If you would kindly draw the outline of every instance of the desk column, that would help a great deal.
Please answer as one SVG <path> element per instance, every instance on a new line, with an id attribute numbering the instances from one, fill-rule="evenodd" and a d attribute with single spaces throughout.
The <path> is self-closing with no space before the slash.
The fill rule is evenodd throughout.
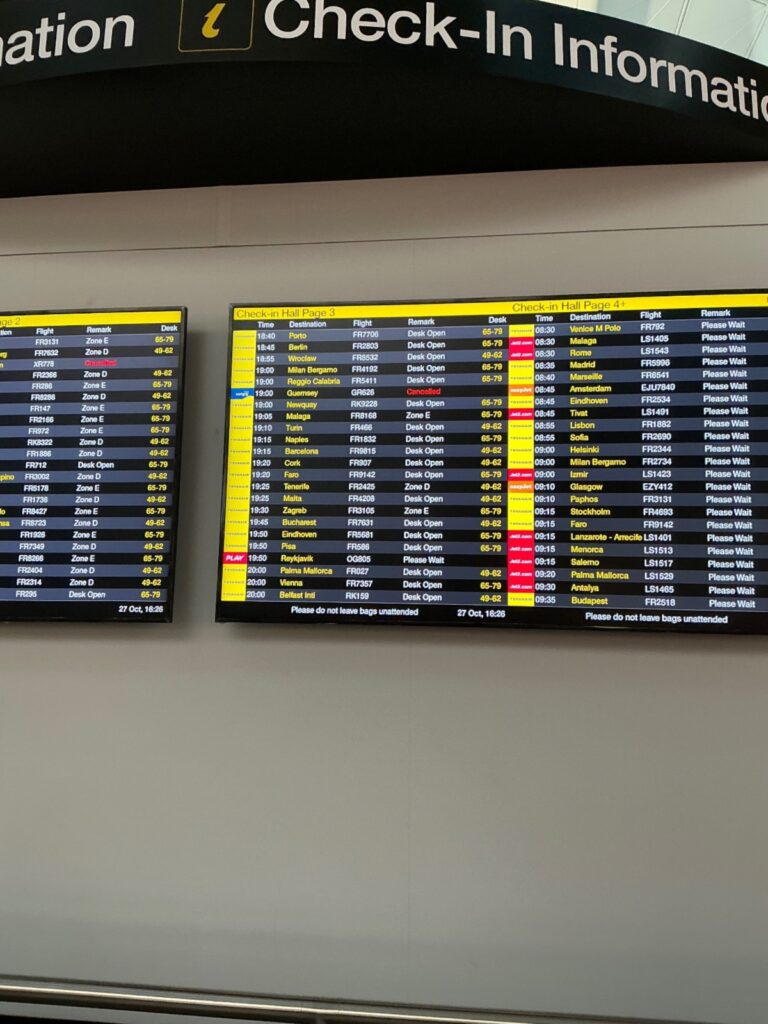
<path id="1" fill-rule="evenodd" d="M 515 325 L 510 327 L 508 375 L 508 505 L 507 576 L 508 606 L 531 607 L 535 605 L 534 468 L 535 463 L 534 424 L 535 341 L 533 325 Z"/>
<path id="2" fill-rule="evenodd" d="M 227 483 L 225 501 L 224 543 L 221 598 L 225 601 L 244 601 L 246 597 L 251 499 L 256 348 L 256 331 L 233 331 L 229 407 L 229 428 L 227 462 Z"/>

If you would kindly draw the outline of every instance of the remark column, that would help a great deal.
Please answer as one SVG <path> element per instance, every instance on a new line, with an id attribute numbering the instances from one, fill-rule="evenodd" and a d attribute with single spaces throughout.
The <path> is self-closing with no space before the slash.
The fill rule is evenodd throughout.
<path id="1" fill-rule="evenodd" d="M 230 410 L 227 462 L 227 487 L 225 499 L 225 512 L 221 600 L 242 601 L 246 598 L 251 498 L 256 347 L 257 331 L 234 331 L 232 340 Z"/>
<path id="2" fill-rule="evenodd" d="M 507 576 L 508 606 L 531 607 L 535 605 L 534 473 L 535 460 L 534 429 L 535 334 L 533 324 L 510 326 L 508 376 L 508 495 Z"/>

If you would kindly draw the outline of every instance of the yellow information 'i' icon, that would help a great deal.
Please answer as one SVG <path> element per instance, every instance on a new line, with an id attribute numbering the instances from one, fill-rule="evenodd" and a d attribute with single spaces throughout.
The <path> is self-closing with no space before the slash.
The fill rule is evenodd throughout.
<path id="1" fill-rule="evenodd" d="M 213 39 L 219 36 L 221 30 L 216 27 L 216 23 L 227 5 L 223 2 L 215 5 L 206 13 L 202 28 L 202 35 L 207 39 Z"/>
<path id="2" fill-rule="evenodd" d="M 209 51 L 241 51 L 250 49 L 252 45 L 255 0 L 181 0 L 178 47 L 180 52 L 199 53 Z"/>

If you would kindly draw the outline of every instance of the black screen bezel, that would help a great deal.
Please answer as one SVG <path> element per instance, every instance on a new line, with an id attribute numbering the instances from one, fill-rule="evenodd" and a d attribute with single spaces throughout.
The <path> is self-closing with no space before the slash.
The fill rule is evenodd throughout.
<path id="1" fill-rule="evenodd" d="M 14 316 L 75 315 L 170 312 L 180 312 L 178 390 L 176 420 L 173 499 L 173 512 L 171 518 L 171 542 L 169 550 L 167 588 L 168 595 L 162 613 L 134 616 L 118 613 L 118 602 L 91 603 L 0 601 L 0 622 L 46 622 L 165 623 L 171 623 L 173 619 L 178 533 L 184 396 L 188 308 L 182 305 L 171 304 L 151 307 L 116 306 L 107 308 L 24 310 L 0 311 L 0 318 Z"/>
<path id="2" fill-rule="evenodd" d="M 289 603 L 283 612 L 283 606 L 270 601 L 223 602 L 221 598 L 229 440 L 229 422 L 233 331 L 248 321 L 234 321 L 234 310 L 246 307 L 361 306 L 428 305 L 459 303 L 525 302 L 575 300 L 685 296 L 768 295 L 768 288 L 738 288 L 712 289 L 647 289 L 640 291 L 567 293 L 506 296 L 476 296 L 472 297 L 375 299 L 246 301 L 230 303 L 228 321 L 228 346 L 223 465 L 215 621 L 219 623 L 306 626 L 370 626 L 422 628 L 537 629 L 634 633 L 690 633 L 702 635 L 768 635 L 768 613 L 756 612 L 736 613 L 737 622 L 724 626 L 684 624 L 675 625 L 649 624 L 587 623 L 583 621 L 584 610 L 533 608 L 514 608 L 514 620 L 460 619 L 411 619 L 363 618 L 343 615 L 297 618 L 291 615 Z M 423 609 L 429 614 L 437 608 Z M 694 614 L 670 611 L 670 614 Z"/>

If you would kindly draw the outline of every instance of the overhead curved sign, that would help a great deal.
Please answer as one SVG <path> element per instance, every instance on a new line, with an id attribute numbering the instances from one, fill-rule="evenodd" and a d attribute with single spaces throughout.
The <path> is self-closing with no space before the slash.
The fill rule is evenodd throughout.
<path id="1" fill-rule="evenodd" d="M 628 163 L 768 158 L 768 68 L 713 48 L 623 21 L 530 0 L 0 0 L 0 119 L 25 138 L 0 170 L 0 194 L 138 187 Z M 63 117 L 76 125 L 66 144 L 71 164 L 51 170 L 36 162 L 51 151 L 28 133 L 30 116 L 38 128 L 58 134 Z M 176 147 L 182 165 L 145 165 L 154 152 L 156 118 L 164 118 L 164 139 Z M 310 152 L 292 148 L 291 128 L 311 118 L 315 139 Z M 98 175 L 79 155 L 78 142 L 99 142 L 105 161 Z M 116 123 L 132 134 L 131 153 L 121 153 Z M 281 154 L 262 144 L 281 133 Z M 383 136 L 387 147 L 372 155 Z"/>
<path id="2" fill-rule="evenodd" d="M 388 61 L 449 62 L 452 66 L 578 89 L 694 114 L 729 119 L 743 128 L 768 134 L 768 68 L 712 48 L 631 23 L 525 0 L 201 0 L 8 0 L 0 5 L 0 85 L 89 71 L 222 60 L 348 62 Z"/>

